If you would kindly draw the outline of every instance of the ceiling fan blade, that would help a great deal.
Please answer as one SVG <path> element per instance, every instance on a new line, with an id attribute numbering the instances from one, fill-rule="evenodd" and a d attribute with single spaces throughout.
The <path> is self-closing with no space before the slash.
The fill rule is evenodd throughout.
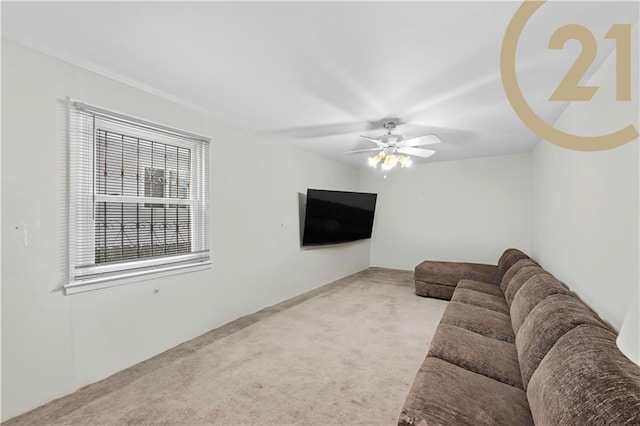
<path id="1" fill-rule="evenodd" d="M 378 151 L 381 149 L 379 148 L 372 148 L 368 149 L 363 149 L 351 151 L 344 152 L 344 154 L 358 153 L 363 152 Z"/>
<path id="2" fill-rule="evenodd" d="M 429 157 L 435 153 L 435 151 L 426 149 L 423 149 L 411 147 L 402 147 L 397 149 L 397 152 L 410 155 L 424 158 L 428 158 Z"/>
<path id="3" fill-rule="evenodd" d="M 361 135 L 360 137 L 367 140 L 372 142 L 381 147 L 382 146 L 384 146 L 384 143 L 375 138 L 370 137 Z"/>
<path id="4" fill-rule="evenodd" d="M 301 139 L 306 139 L 331 136 L 358 133 L 370 127 L 369 122 L 350 122 L 348 123 L 333 123 L 310 126 L 306 126 L 291 128 L 284 128 L 268 130 L 269 132 L 286 138 Z"/>
<path id="5" fill-rule="evenodd" d="M 442 142 L 438 136 L 431 134 L 425 135 L 403 140 L 397 146 L 404 147 L 413 147 L 440 143 Z"/>

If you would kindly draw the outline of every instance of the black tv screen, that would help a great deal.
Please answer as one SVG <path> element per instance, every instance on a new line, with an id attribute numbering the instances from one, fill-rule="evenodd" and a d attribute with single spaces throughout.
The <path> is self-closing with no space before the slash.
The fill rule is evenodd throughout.
<path id="1" fill-rule="evenodd" d="M 302 245 L 309 246 L 340 243 L 371 238 L 377 194 L 369 193 L 307 189 L 305 220 Z"/>

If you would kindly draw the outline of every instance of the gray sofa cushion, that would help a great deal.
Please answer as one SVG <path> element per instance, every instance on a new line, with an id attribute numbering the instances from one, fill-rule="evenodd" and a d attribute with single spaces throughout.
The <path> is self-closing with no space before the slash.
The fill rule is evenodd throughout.
<path id="1" fill-rule="evenodd" d="M 450 301 L 469 304 L 475 306 L 482 307 L 508 315 L 509 315 L 509 309 L 505 301 L 504 297 L 500 297 L 470 289 L 457 287 Z"/>
<path id="2" fill-rule="evenodd" d="M 561 336 L 577 326 L 585 324 L 604 327 L 603 323 L 579 300 L 572 295 L 566 294 L 556 294 L 548 297 L 540 302 L 530 313 L 516 335 L 516 344 L 524 388 L 526 390 L 529 380 L 544 357 Z"/>
<path id="3" fill-rule="evenodd" d="M 515 273 L 513 277 L 508 284 L 505 293 L 505 298 L 507 305 L 511 305 L 516 294 L 527 281 L 532 277 L 536 275 L 543 274 L 548 274 L 544 269 L 539 266 L 526 266 L 521 268 Z"/>
<path id="4" fill-rule="evenodd" d="M 542 425 L 640 425 L 640 369 L 621 353 L 615 344 L 616 334 L 599 327 L 584 325 L 573 329 L 562 336 L 544 358 L 530 380 L 527 395 L 533 417 L 536 423 Z"/>
<path id="5" fill-rule="evenodd" d="M 534 276 L 527 280 L 514 297 L 510 307 L 511 318 L 513 331 L 517 333 L 525 319 L 536 305 L 547 297 L 553 294 L 568 294 L 568 291 L 556 278 L 549 274 L 541 274 Z"/>
<path id="6" fill-rule="evenodd" d="M 439 299 L 450 300 L 452 297 L 456 287 L 454 286 L 423 282 L 424 281 L 415 280 L 415 294 L 419 296 L 435 298 Z"/>
<path id="7" fill-rule="evenodd" d="M 424 261 L 415 267 L 414 276 L 415 280 L 424 282 L 451 286 L 455 287 L 461 279 L 471 279 L 486 282 L 493 283 L 497 282 L 498 268 L 493 265 L 472 263 L 458 262 Z"/>
<path id="8" fill-rule="evenodd" d="M 512 266 L 518 261 L 522 259 L 527 259 L 530 257 L 518 249 L 513 248 L 509 248 L 504 252 L 498 261 L 498 272 L 500 280 L 508 270 Z"/>
<path id="9" fill-rule="evenodd" d="M 515 343 L 515 337 L 513 333 L 510 317 L 505 314 L 484 308 L 457 302 L 450 302 L 444 312 L 441 322 L 463 328 L 482 335 L 511 343 Z"/>
<path id="10" fill-rule="evenodd" d="M 517 261 L 506 271 L 502 278 L 500 282 L 500 287 L 504 295 L 510 282 L 516 273 L 522 268 L 528 266 L 538 266 L 533 260 L 529 258 L 525 258 Z"/>
<path id="11" fill-rule="evenodd" d="M 398 423 L 403 426 L 446 425 L 514 425 L 525 426 L 533 424 L 525 393 L 520 389 L 467 370 L 437 358 L 427 357 L 417 375 L 402 410 Z"/>
<path id="12" fill-rule="evenodd" d="M 518 356 L 515 345 L 488 337 L 448 324 L 440 323 L 434 335 L 429 349 L 428 356 L 436 357 L 468 370 L 516 387 L 522 390 L 522 383 L 520 370 L 518 362 Z"/>
<path id="13" fill-rule="evenodd" d="M 458 282 L 457 288 L 464 288 L 477 291 L 488 294 L 504 298 L 504 295 L 499 286 L 495 284 L 473 280 L 465 279 Z"/>

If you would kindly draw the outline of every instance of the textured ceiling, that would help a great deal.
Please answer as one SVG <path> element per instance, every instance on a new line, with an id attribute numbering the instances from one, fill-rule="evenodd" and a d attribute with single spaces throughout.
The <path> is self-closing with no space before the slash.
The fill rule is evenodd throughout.
<path id="1" fill-rule="evenodd" d="M 444 142 L 430 147 L 438 152 L 425 162 L 514 153 L 530 150 L 539 139 L 520 122 L 508 103 L 500 80 L 499 61 L 503 33 L 521 2 L 332 2 L 322 3 L 300 2 L 259 3 L 173 2 L 2 2 L 2 37 L 90 69 L 161 94 L 257 132 L 264 133 L 356 167 L 365 167 L 367 154 L 343 154 L 347 151 L 372 147 L 358 135 L 378 136 L 384 132 L 381 126 L 385 118 L 397 118 L 402 123 L 396 131 L 408 137 L 435 132 Z M 539 10 L 526 27 L 518 48 L 517 75 L 527 100 L 542 119 L 553 121 L 567 104 L 547 100 L 580 51 L 578 42 L 568 42 L 563 50 L 548 50 L 547 43 L 553 31 L 564 24 L 577 23 L 588 27 L 600 41 L 612 23 L 638 23 L 638 2 L 615 3 L 607 2 L 548 3 Z M 613 41 L 599 42 L 597 58 L 586 76 L 590 75 L 614 48 Z"/>

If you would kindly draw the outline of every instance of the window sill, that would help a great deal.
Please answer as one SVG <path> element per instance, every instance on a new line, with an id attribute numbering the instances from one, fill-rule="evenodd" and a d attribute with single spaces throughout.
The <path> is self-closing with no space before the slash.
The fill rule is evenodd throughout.
<path id="1" fill-rule="evenodd" d="M 64 294 L 69 295 L 127 284 L 181 274 L 211 269 L 212 265 L 212 261 L 208 260 L 197 264 L 179 265 L 174 265 L 156 268 L 152 270 L 133 272 L 126 272 L 121 275 L 106 277 L 97 277 L 89 279 L 70 282 L 64 286 Z"/>

